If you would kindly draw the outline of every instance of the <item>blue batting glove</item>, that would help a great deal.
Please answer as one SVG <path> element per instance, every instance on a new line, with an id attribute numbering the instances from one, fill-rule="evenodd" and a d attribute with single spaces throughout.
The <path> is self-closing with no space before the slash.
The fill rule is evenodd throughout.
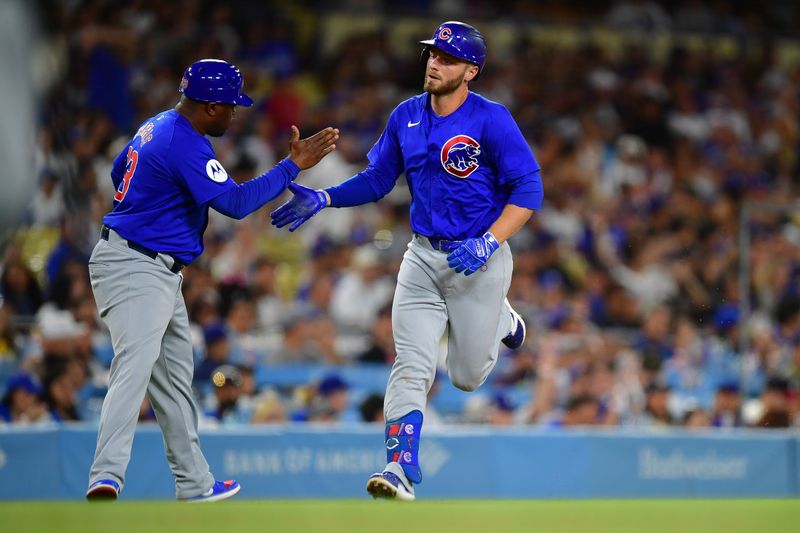
<path id="1" fill-rule="evenodd" d="M 279 228 L 291 224 L 288 231 L 292 232 L 314 215 L 329 204 L 326 194 L 320 190 L 316 190 L 291 182 L 288 187 L 294 195 L 290 200 L 282 205 L 271 213 L 271 224 Z"/>
<path id="2" fill-rule="evenodd" d="M 448 263 L 449 267 L 454 268 L 457 273 L 464 272 L 465 276 L 469 276 L 481 268 L 488 260 L 495 251 L 499 248 L 499 244 L 493 234 L 487 231 L 481 238 L 473 238 L 464 240 L 461 245 L 447 256 Z"/>

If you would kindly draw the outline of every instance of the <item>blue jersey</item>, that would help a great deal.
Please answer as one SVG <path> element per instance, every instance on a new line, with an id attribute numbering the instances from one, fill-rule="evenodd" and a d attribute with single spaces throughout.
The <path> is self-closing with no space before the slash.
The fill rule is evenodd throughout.
<path id="1" fill-rule="evenodd" d="M 104 217 L 104 223 L 125 238 L 158 252 L 167 253 L 186 264 L 190 263 L 203 252 L 202 236 L 208 221 L 208 202 L 221 194 L 237 187 L 216 158 L 209 140 L 193 129 L 187 119 L 173 109 L 159 114 L 145 122 L 115 160 L 111 174 L 116 190 L 113 210 Z"/>
<path id="2" fill-rule="evenodd" d="M 410 98 L 395 108 L 382 135 L 368 154 L 371 169 L 382 183 L 372 183 L 380 197 L 390 190 L 399 175 L 404 171 L 412 196 L 410 215 L 413 231 L 428 236 L 456 240 L 482 235 L 500 215 L 507 203 L 534 210 L 541 208 L 543 191 L 538 164 L 520 130 L 506 108 L 475 93 L 469 92 L 466 100 L 454 113 L 441 118 L 432 111 L 427 93 Z"/>

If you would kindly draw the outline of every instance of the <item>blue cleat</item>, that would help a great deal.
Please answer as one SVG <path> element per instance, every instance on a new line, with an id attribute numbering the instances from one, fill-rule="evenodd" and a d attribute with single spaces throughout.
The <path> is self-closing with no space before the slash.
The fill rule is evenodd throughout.
<path id="1" fill-rule="evenodd" d="M 118 497 L 120 490 L 120 486 L 116 481 L 108 479 L 104 479 L 95 482 L 91 484 L 86 494 L 86 499 L 91 502 L 104 501 L 115 501 Z"/>
<path id="2" fill-rule="evenodd" d="M 511 306 L 507 298 L 503 301 L 514 319 L 514 325 L 512 331 L 507 336 L 502 339 L 502 343 L 510 349 L 517 349 L 524 343 L 526 334 L 526 327 L 522 318 Z"/>
<path id="3" fill-rule="evenodd" d="M 207 492 L 193 497 L 180 499 L 183 501 L 191 503 L 211 502 L 220 501 L 231 497 L 235 495 L 240 491 L 241 487 L 238 482 L 231 480 L 225 481 L 216 481 L 212 487 Z"/>
<path id="4" fill-rule="evenodd" d="M 374 473 L 369 479 L 367 485 L 367 492 L 375 498 L 396 499 L 402 501 L 414 501 L 415 499 L 413 484 L 405 481 L 399 476 L 391 472 L 386 471 L 378 473 Z"/>

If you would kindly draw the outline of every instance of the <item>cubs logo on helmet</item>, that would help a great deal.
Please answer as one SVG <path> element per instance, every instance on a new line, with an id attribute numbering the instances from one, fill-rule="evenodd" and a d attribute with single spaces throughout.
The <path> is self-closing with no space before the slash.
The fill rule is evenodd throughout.
<path id="1" fill-rule="evenodd" d="M 487 50 L 485 37 L 477 29 L 470 25 L 459 21 L 449 21 L 441 24 L 434 32 L 432 38 L 418 42 L 429 47 L 435 47 L 457 58 L 474 64 L 479 67 L 479 73 L 473 79 L 477 78 L 483 70 L 486 58 Z M 424 57 L 427 52 L 427 47 L 423 52 Z"/>
<path id="2" fill-rule="evenodd" d="M 440 155 L 443 168 L 450 174 L 460 178 L 466 178 L 479 168 L 477 157 L 481 152 L 479 143 L 467 135 L 456 135 L 448 140 L 442 147 Z"/>

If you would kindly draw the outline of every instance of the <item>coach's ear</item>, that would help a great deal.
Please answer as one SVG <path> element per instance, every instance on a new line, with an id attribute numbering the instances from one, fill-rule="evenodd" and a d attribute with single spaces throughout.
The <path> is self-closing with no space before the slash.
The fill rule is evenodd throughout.
<path id="1" fill-rule="evenodd" d="M 207 114 L 212 117 L 216 115 L 216 103 L 212 103 L 208 102 L 210 103 L 206 103 L 205 109 Z"/>

